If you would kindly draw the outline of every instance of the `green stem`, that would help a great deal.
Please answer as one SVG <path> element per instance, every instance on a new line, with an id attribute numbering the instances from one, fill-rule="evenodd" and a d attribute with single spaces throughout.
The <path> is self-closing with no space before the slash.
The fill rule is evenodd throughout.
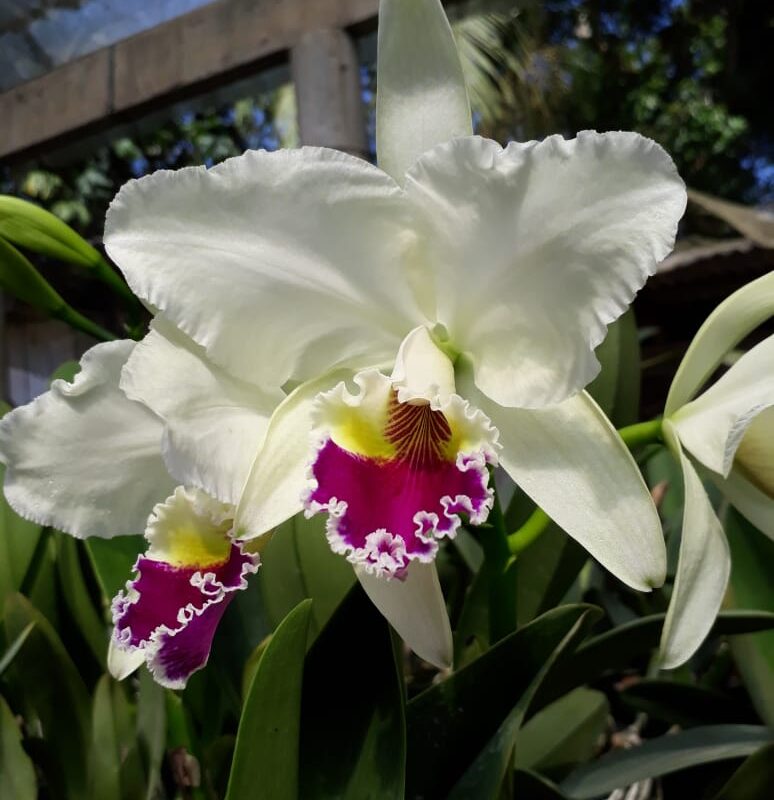
<path id="1" fill-rule="evenodd" d="M 518 530 L 507 537 L 508 544 L 511 554 L 517 555 L 534 542 L 545 530 L 551 522 L 550 518 L 539 506 Z"/>
<path id="2" fill-rule="evenodd" d="M 547 528 L 551 521 L 547 514 L 540 508 L 536 508 L 534 512 L 518 530 L 507 536 L 507 542 L 510 551 L 515 557 L 538 539 Z M 629 449 L 634 449 L 645 445 L 657 443 L 662 441 L 662 419 L 658 418 L 653 420 L 635 424 L 619 429 L 618 433 Z"/>
<path id="3" fill-rule="evenodd" d="M 516 608 L 516 583 L 513 571 L 515 564 L 511 556 L 503 515 L 496 491 L 493 507 L 490 513 L 487 526 L 482 528 L 480 540 L 484 553 L 484 568 L 488 573 L 489 595 L 489 622 L 490 644 L 495 643 L 516 629 L 517 625 Z"/>
<path id="4" fill-rule="evenodd" d="M 662 419 L 658 418 L 650 421 L 634 424 L 618 430 L 619 434 L 629 449 L 632 449 L 649 444 L 657 443 L 662 441 Z"/>
<path id="5" fill-rule="evenodd" d="M 81 314 L 69 306 L 65 305 L 55 314 L 58 318 L 74 328 L 90 335 L 102 341 L 111 341 L 116 338 L 112 333 Z"/>

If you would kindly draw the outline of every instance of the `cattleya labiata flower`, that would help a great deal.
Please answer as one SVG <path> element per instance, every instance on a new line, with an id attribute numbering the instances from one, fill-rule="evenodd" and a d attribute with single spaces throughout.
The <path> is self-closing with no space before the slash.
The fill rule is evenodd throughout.
<path id="1" fill-rule="evenodd" d="M 135 347 L 121 373 L 121 390 L 164 420 L 163 459 L 178 483 L 236 507 L 231 537 L 241 542 L 257 539 L 297 512 L 327 512 L 330 545 L 351 560 L 367 593 L 408 644 L 421 656 L 442 668 L 451 664 L 452 636 L 434 561 L 440 540 L 454 535 L 461 522 L 483 523 L 493 503 L 488 469 L 498 463 L 525 492 L 604 566 L 632 587 L 646 591 L 664 581 L 665 551 L 658 515 L 635 462 L 613 427 L 583 388 L 600 369 L 593 351 L 673 244 L 686 193 L 671 159 L 657 144 L 634 133 L 583 132 L 571 141 L 555 135 L 539 142 L 499 144 L 473 135 L 470 110 L 454 40 L 439 0 L 382 0 L 380 7 L 377 112 L 378 167 L 338 151 L 311 147 L 273 153 L 253 151 L 213 167 L 160 172 L 125 184 L 109 208 L 104 245 L 135 293 L 158 313 L 146 338 Z M 129 606 L 117 604 L 119 622 Z"/>
<path id="2" fill-rule="evenodd" d="M 80 371 L 71 382 L 55 380 L 50 391 L 6 415 L 0 423 L 0 454 L 7 467 L 4 492 L 14 509 L 23 516 L 80 537 L 129 534 L 144 530 L 149 546 L 136 562 L 137 575 L 113 601 L 114 628 L 108 659 L 109 668 L 116 677 L 125 677 L 144 661 L 162 685 L 181 689 L 191 673 L 206 664 L 215 628 L 236 591 L 245 588 L 247 576 L 257 570 L 261 561 L 252 543 L 246 545 L 233 538 L 234 502 L 219 502 L 198 488 L 177 487 L 167 465 L 174 462 L 174 429 L 146 407 L 126 396 L 119 386 L 121 373 L 136 344 L 126 340 L 96 345 L 82 357 Z M 252 452 L 259 445 L 276 397 L 259 393 L 252 415 L 240 414 L 241 430 L 232 430 L 233 417 L 223 416 L 224 428 L 199 426 L 201 448 L 207 458 L 225 458 L 219 478 L 223 494 L 244 482 L 250 463 L 239 458 L 234 435 L 253 437 Z M 206 394 L 209 368 L 199 349 L 177 334 L 178 349 L 166 365 L 187 375 L 190 393 L 195 386 Z"/>
<path id="3" fill-rule="evenodd" d="M 741 356 L 712 386 L 702 389 L 730 350 L 759 325 L 774 316 L 774 273 L 769 273 L 735 292 L 710 315 L 694 338 L 672 382 L 666 404 L 663 427 L 666 441 L 681 466 L 685 487 L 685 501 L 680 552 L 675 583 L 661 644 L 663 664 L 667 669 L 681 665 L 695 652 L 710 630 L 725 593 L 731 568 L 729 548 L 723 528 L 713 509 L 692 459 L 699 463 L 730 502 L 761 531 L 774 539 L 774 336 L 769 336 Z"/>

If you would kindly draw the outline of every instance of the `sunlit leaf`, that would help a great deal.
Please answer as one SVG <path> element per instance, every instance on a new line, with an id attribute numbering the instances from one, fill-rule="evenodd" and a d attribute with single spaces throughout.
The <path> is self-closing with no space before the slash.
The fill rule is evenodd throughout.
<path id="1" fill-rule="evenodd" d="M 306 600 L 290 613 L 277 629 L 261 658 L 244 704 L 238 732 L 226 800 L 239 800 L 246 797 L 271 800 L 295 800 L 298 796 L 298 770 L 299 730 L 303 668 L 312 601 Z"/>

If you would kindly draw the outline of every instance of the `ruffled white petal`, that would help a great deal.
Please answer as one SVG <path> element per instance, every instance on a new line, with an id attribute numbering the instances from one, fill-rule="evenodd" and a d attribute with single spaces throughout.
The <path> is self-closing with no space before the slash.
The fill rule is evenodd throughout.
<path id="1" fill-rule="evenodd" d="M 106 219 L 105 246 L 135 292 L 206 349 L 210 358 L 245 381 L 280 387 L 290 378 L 301 380 L 314 377 L 333 364 L 367 366 L 393 357 L 405 333 L 423 321 L 402 270 L 404 252 L 412 240 L 399 187 L 389 176 L 364 161 L 333 150 L 306 148 L 273 152 L 251 151 L 209 169 L 199 167 L 162 171 L 125 184 L 111 205 Z"/>
<path id="2" fill-rule="evenodd" d="M 403 341 L 398 352 L 391 378 L 393 385 L 398 392 L 399 402 L 409 402 L 413 400 L 433 401 L 439 398 L 443 401 L 455 392 L 454 367 L 448 356 L 442 352 L 432 338 L 427 328 L 422 325 L 412 331 Z"/>
<path id="3" fill-rule="evenodd" d="M 688 660 L 703 642 L 712 626 L 724 596 L 730 572 L 730 555 L 727 540 L 695 468 L 684 454 L 670 422 L 664 421 L 664 433 L 670 448 L 679 460 L 683 474 L 685 495 L 682 533 L 676 577 L 661 639 L 661 666 L 665 669 L 675 668 Z"/>
<path id="4" fill-rule="evenodd" d="M 512 143 L 504 150 L 495 142 L 475 137 L 455 140 L 423 155 L 406 176 L 406 191 L 424 247 L 421 257 L 435 275 L 438 322 L 447 327 L 453 346 L 472 355 L 477 386 L 500 405 L 537 407 L 561 401 L 587 384 L 600 369 L 593 351 L 605 336 L 606 326 L 622 314 L 656 266 L 672 249 L 677 225 L 685 206 L 685 189 L 669 156 L 655 143 L 634 133 L 582 133 L 570 141 L 554 135 L 541 142 Z"/>
<path id="5" fill-rule="evenodd" d="M 763 459 L 762 466 L 765 470 L 765 455 L 768 451 L 771 464 L 770 469 L 774 472 L 774 433 L 770 426 L 760 429 L 756 437 L 755 430 L 749 428 L 765 409 L 774 405 L 774 336 L 770 336 L 745 354 L 715 383 L 696 399 L 679 409 L 671 418 L 683 446 L 691 455 L 711 470 L 723 476 L 728 476 L 741 443 L 747 441 L 747 447 L 742 447 L 741 458 L 748 449 L 751 463 Z M 754 446 L 759 438 L 760 446 Z"/>
<path id="6" fill-rule="evenodd" d="M 168 474 L 161 456 L 162 423 L 149 409 L 128 399 L 118 387 L 121 370 L 135 345 L 128 340 L 96 345 L 81 358 L 81 370 L 71 383 L 56 379 L 49 391 L 30 403 L 7 414 L 0 423 L 0 456 L 6 465 L 5 493 L 10 504 L 19 514 L 40 524 L 50 525 L 79 537 L 93 536 L 108 537 L 141 532 L 153 506 L 169 494 L 175 485 Z"/>
<path id="7" fill-rule="evenodd" d="M 740 288 L 716 308 L 705 321 L 692 341 L 672 382 L 665 407 L 665 416 L 670 416 L 691 399 L 713 373 L 727 353 L 747 335 L 774 314 L 774 271 Z"/>
<path id="8" fill-rule="evenodd" d="M 472 134 L 471 113 L 459 56 L 451 29 L 439 0 L 381 0 L 379 11 L 376 126 L 377 155 L 379 166 L 397 180 L 402 181 L 405 173 L 421 154 L 438 144 L 456 137 Z"/>
<path id="9" fill-rule="evenodd" d="M 635 589 L 647 591 L 664 583 L 666 568 L 666 555 L 660 521 L 648 489 L 632 456 L 609 421 L 587 393 L 582 393 L 556 406 L 535 410 L 507 408 L 495 404 L 474 388 L 469 377 L 460 371 L 458 378 L 460 393 L 487 414 L 500 433 L 500 463 L 513 480 L 560 526 L 616 577 Z"/>
<path id="10" fill-rule="evenodd" d="M 356 568 L 356 574 L 368 596 L 409 647 L 421 658 L 441 669 L 451 668 L 453 658 L 453 646 L 451 629 L 447 611 L 434 563 L 411 562 L 404 580 L 382 578 L 371 574 L 363 568 Z"/>
<path id="11" fill-rule="evenodd" d="M 220 501 L 236 504 L 264 437 L 272 411 L 285 397 L 280 390 L 263 390 L 251 384 L 235 379 L 207 359 L 204 350 L 162 318 L 156 317 L 149 334 L 138 344 L 123 370 L 121 386 L 129 397 L 142 402 L 158 414 L 165 422 L 164 455 L 170 473 L 182 484 L 199 487 Z"/>
<path id="12" fill-rule="evenodd" d="M 244 540 L 254 538 L 269 531 L 303 509 L 302 497 L 307 487 L 309 465 L 314 453 L 312 438 L 312 413 L 318 393 L 327 391 L 351 374 L 345 371 L 337 371 L 300 386 L 286 398 L 273 414 L 261 449 L 253 465 L 237 508 L 234 528 L 237 537 Z"/>
<path id="13" fill-rule="evenodd" d="M 774 540 L 774 502 L 771 497 L 749 481 L 739 469 L 733 469 L 726 480 L 718 479 L 716 483 L 724 494 L 737 510 L 762 532 Z"/>

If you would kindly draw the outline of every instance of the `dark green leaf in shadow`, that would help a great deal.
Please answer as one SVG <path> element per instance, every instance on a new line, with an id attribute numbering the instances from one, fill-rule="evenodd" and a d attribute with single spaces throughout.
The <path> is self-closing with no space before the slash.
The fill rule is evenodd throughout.
<path id="1" fill-rule="evenodd" d="M 557 786 L 544 777 L 534 772 L 520 768 L 514 772 L 514 788 L 513 797 L 519 800 L 569 800 L 561 792 Z"/>
<path id="2" fill-rule="evenodd" d="M 499 727 L 494 735 L 478 755 L 449 795 L 450 800 L 464 800 L 473 796 L 480 800 L 497 800 L 513 759 L 514 747 L 518 748 L 518 732 L 536 691 L 559 659 L 571 654 L 586 635 L 597 614 L 597 610 L 586 607 L 587 611 L 579 616 L 569 630 L 551 651 L 541 653 L 539 645 L 535 650 L 544 657 L 533 659 L 532 654 L 523 654 L 524 661 L 533 661 L 534 675 Z"/>
<path id="3" fill-rule="evenodd" d="M 713 800 L 763 800 L 769 797 L 774 786 L 774 744 L 770 744 L 758 750 L 747 758 Z"/>
<path id="4" fill-rule="evenodd" d="M 100 800 L 121 800 L 119 740 L 117 734 L 113 711 L 112 678 L 108 675 L 103 675 L 98 681 L 95 691 L 92 713 L 92 728 L 91 745 L 88 762 L 89 770 L 89 797 L 100 798 Z"/>
<path id="5" fill-rule="evenodd" d="M 0 695 L 0 797 L 10 800 L 34 800 L 37 796 L 37 788 L 34 767 L 29 757 L 23 748 L 21 734 L 18 725 L 14 716 L 4 699 Z"/>
<path id="6" fill-rule="evenodd" d="M 620 698 L 625 704 L 654 718 L 685 727 L 701 724 L 722 723 L 751 723 L 757 721 L 753 709 L 746 703 L 721 692 L 690 684 L 666 680 L 644 680 L 627 688 L 620 694 Z"/>
<path id="7" fill-rule="evenodd" d="M 579 544 L 552 522 L 539 538 L 519 555 L 516 564 L 517 598 L 517 609 L 519 624 L 523 625 L 559 604 L 565 596 L 588 559 L 588 554 Z"/>
<path id="8" fill-rule="evenodd" d="M 258 580 L 262 589 L 265 606 L 270 620 L 275 627 L 302 599 L 310 598 L 314 600 L 311 623 L 313 635 L 319 632 L 352 586 L 355 580 L 352 566 L 341 556 L 333 553 L 325 537 L 325 525 L 324 514 L 309 519 L 305 519 L 301 513 L 279 527 L 262 554 L 262 564 Z"/>
<path id="9" fill-rule="evenodd" d="M 580 687 L 561 698 L 531 718 L 519 731 L 516 739 L 515 762 L 518 768 L 534 769 L 555 779 L 563 778 L 573 766 L 591 759 L 598 751 L 598 740 L 607 728 L 609 707 L 606 696 L 601 692 Z"/>
<path id="10" fill-rule="evenodd" d="M 137 704 L 137 720 L 136 724 L 138 745 L 147 780 L 146 799 L 151 800 L 158 796 L 158 787 L 160 783 L 160 773 L 166 741 L 166 708 L 164 700 L 164 689 L 154 681 L 149 671 L 143 668 L 139 674 L 139 688 Z"/>
<path id="11" fill-rule="evenodd" d="M 5 612 L 5 630 L 9 639 L 15 639 L 33 622 L 34 628 L 25 641 L 8 672 L 24 700 L 24 718 L 39 718 L 47 752 L 57 774 L 49 776 L 50 782 L 58 782 L 74 796 L 82 796 L 85 791 L 86 767 L 85 759 L 88 751 L 90 699 L 82 679 L 57 635 L 45 617 L 22 596 L 17 594 L 7 600 Z"/>
<path id="12" fill-rule="evenodd" d="M 101 615 L 96 609 L 88 590 L 80 561 L 80 543 L 66 534 L 59 534 L 57 566 L 62 593 L 69 611 L 81 635 L 99 664 L 104 669 L 106 660 L 108 641 L 108 631 Z"/>
<path id="13" fill-rule="evenodd" d="M 539 709 L 571 690 L 596 679 L 606 672 L 628 666 L 633 658 L 649 654 L 659 643 L 665 615 L 656 614 L 626 623 L 588 640 L 576 652 L 571 664 L 560 666 L 551 685 L 542 687 L 535 701 L 534 709 Z M 774 629 L 774 613 L 759 611 L 724 611 L 719 613 L 709 636 L 729 636 Z"/>
<path id="14" fill-rule="evenodd" d="M 237 735 L 234 757 L 225 800 L 240 800 L 247 798 L 274 800 L 295 800 L 298 796 L 298 759 L 300 711 L 304 661 L 312 601 L 305 600 L 281 623 L 261 658 L 244 705 Z"/>
<path id="15" fill-rule="evenodd" d="M 10 644 L 7 649 L 0 658 L 0 677 L 10 665 L 34 627 L 34 622 L 30 622 Z"/>
<path id="16" fill-rule="evenodd" d="M 732 555 L 732 569 L 728 597 L 733 607 L 754 608 L 774 612 L 774 587 L 771 576 L 772 565 L 774 561 L 774 542 L 755 528 L 743 517 L 731 507 L 726 517 L 725 527 Z M 732 641 L 732 651 L 747 688 L 760 716 L 768 725 L 774 725 L 774 630 L 747 636 L 741 636 Z"/>
<path id="17" fill-rule="evenodd" d="M 712 725 L 662 736 L 630 749 L 611 752 L 593 763 L 582 766 L 573 772 L 560 786 L 561 790 L 574 800 L 590 800 L 649 777 L 655 777 L 690 767 L 722 760 L 745 757 L 772 741 L 772 733 L 764 726 L 730 725 Z"/>
<path id="18" fill-rule="evenodd" d="M 392 634 L 389 626 L 357 584 L 340 605 L 309 651 L 305 668 L 302 711 L 299 797 L 308 800 L 335 798 L 339 800 L 400 800 L 404 795 L 405 760 L 406 756 L 404 699 L 399 640 Z"/>
<path id="19" fill-rule="evenodd" d="M 590 621 L 592 606 L 560 606 L 503 639 L 479 658 L 445 680 L 414 698 L 408 705 L 408 748 L 409 758 L 407 776 L 408 797 L 444 797 L 487 745 L 538 675 L 545 663 L 581 620 Z"/>

